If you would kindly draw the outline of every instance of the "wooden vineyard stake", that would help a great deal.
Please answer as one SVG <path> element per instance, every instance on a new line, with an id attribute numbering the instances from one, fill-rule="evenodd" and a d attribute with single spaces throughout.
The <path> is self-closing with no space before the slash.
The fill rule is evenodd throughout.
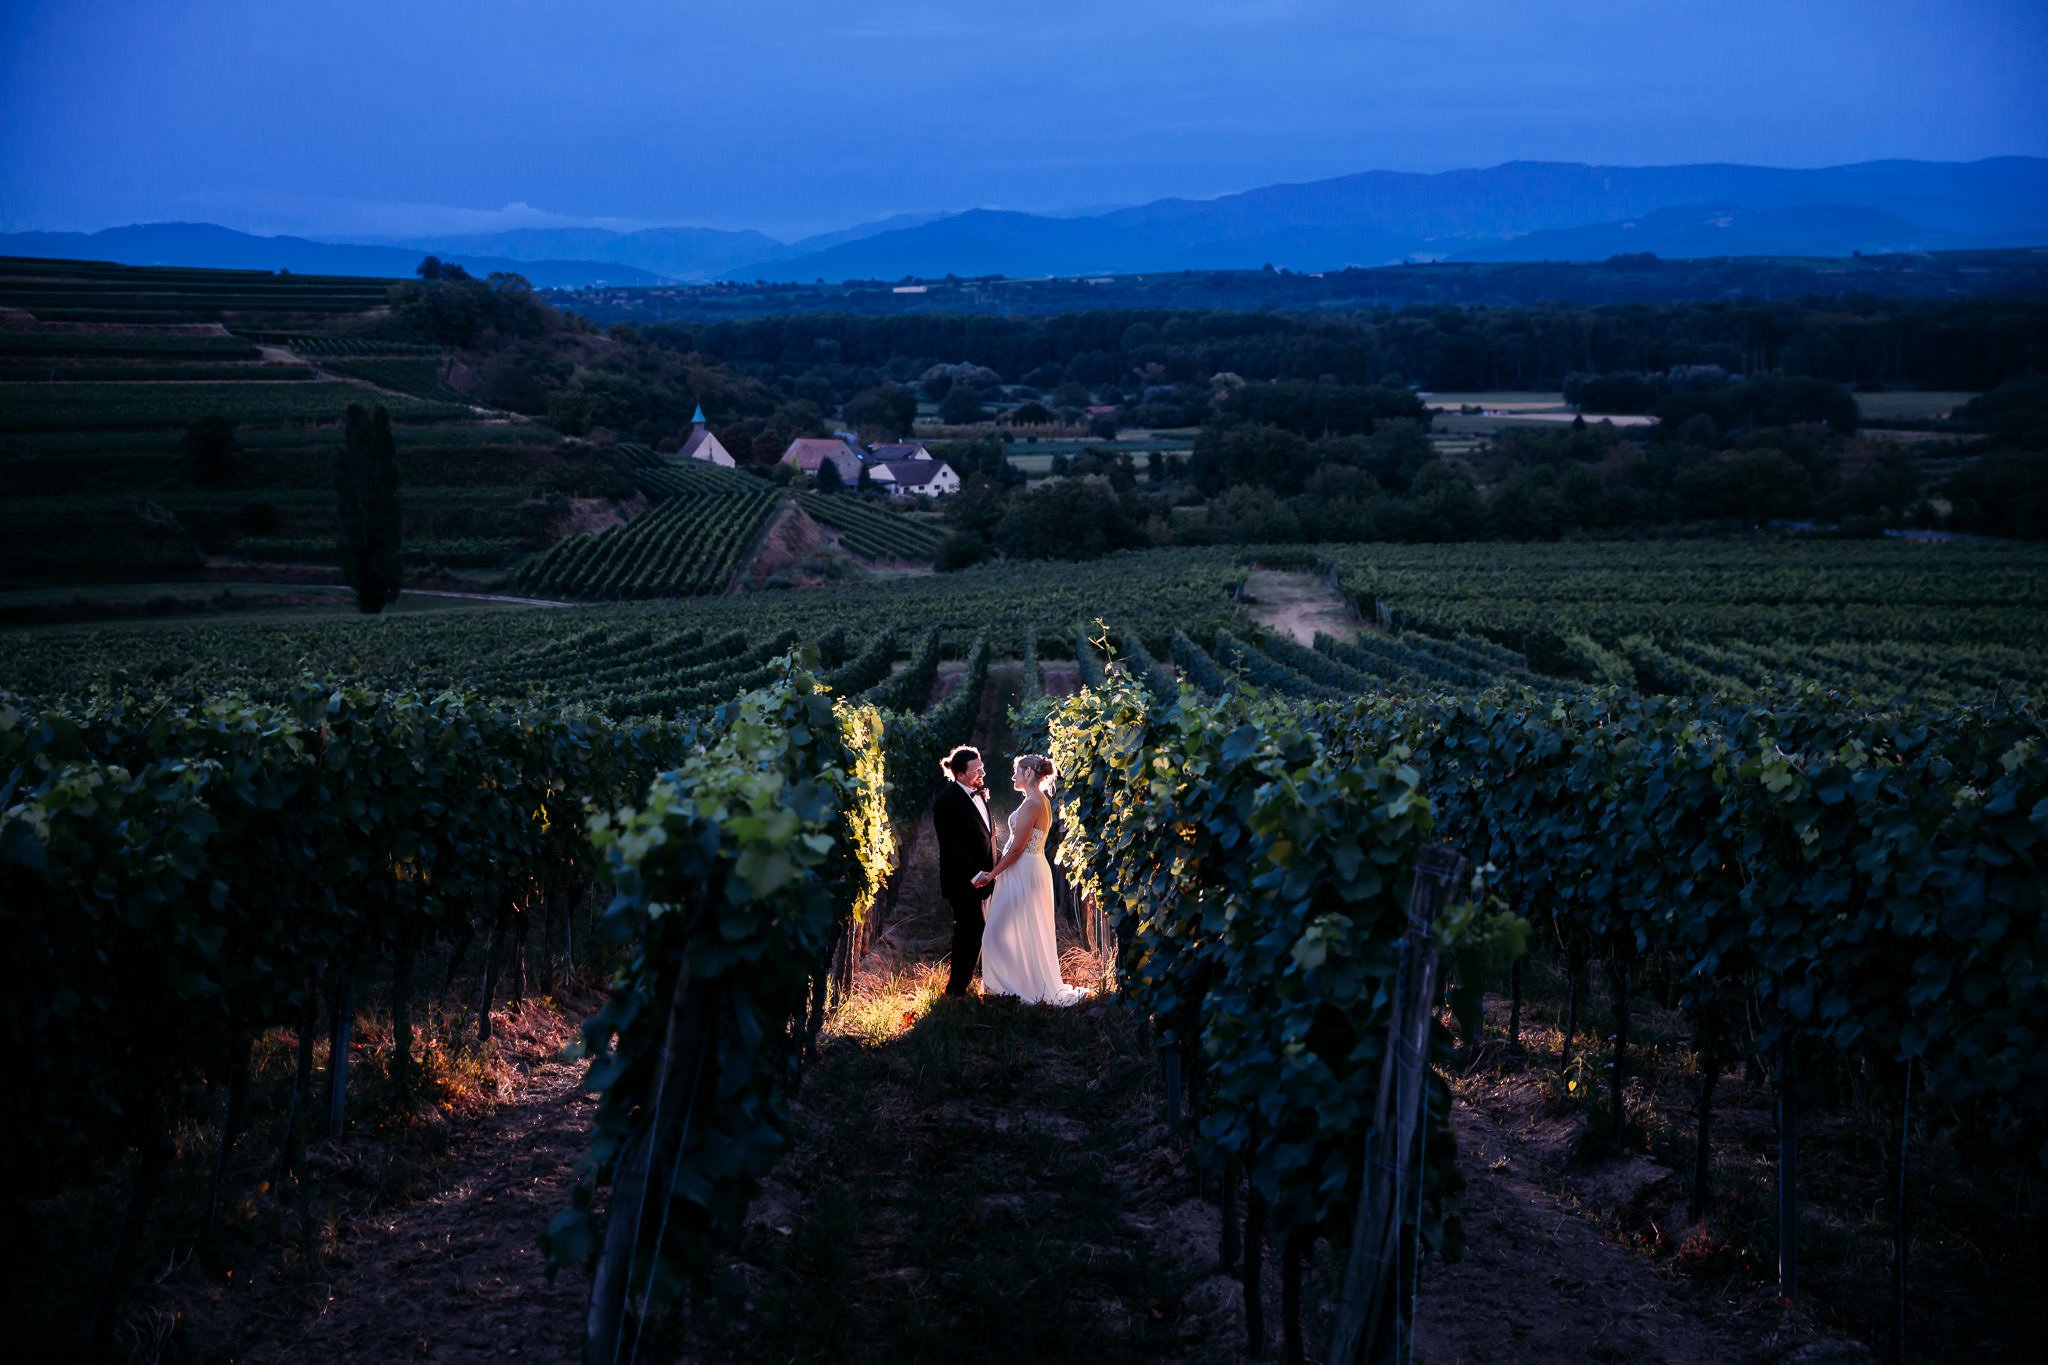
<path id="1" fill-rule="evenodd" d="M 217 1148 L 210 1186 L 205 1227 L 206 1234 L 209 1238 L 216 1232 L 227 1166 L 243 1121 L 250 1076 L 250 1062 L 254 1035 L 243 1032 L 238 1034 L 234 1046 L 224 1109 L 221 1135 Z"/>
<path id="2" fill-rule="evenodd" d="M 1567 1015 L 1560 1061 L 1560 1075 L 1569 1076 L 1571 1053 L 1576 1031 L 1580 993 L 1580 966 L 1576 958 L 1567 958 L 1568 998 Z"/>
<path id="3" fill-rule="evenodd" d="M 1220 1269 L 1226 1272 L 1236 1268 L 1241 1250 L 1239 1225 L 1237 1219 L 1237 1191 L 1241 1176 L 1240 1164 L 1235 1156 L 1226 1155 L 1223 1160 L 1220 1181 L 1219 1205 L 1221 1214 L 1218 1259 Z"/>
<path id="4" fill-rule="evenodd" d="M 413 1086 L 413 1044 L 412 990 L 414 971 L 414 946 L 410 935 L 402 933 L 395 947 L 392 986 L 393 1046 L 390 1074 L 400 1094 L 409 1096 Z"/>
<path id="5" fill-rule="evenodd" d="M 330 1137 L 340 1137 L 344 1132 L 355 982 L 353 971 L 343 971 L 333 1004 L 333 1023 L 330 1040 L 329 1090 L 326 1134 Z"/>
<path id="6" fill-rule="evenodd" d="M 1704 1216 L 1710 1196 L 1711 1170 L 1710 1125 L 1713 1099 L 1721 1066 L 1717 1056 L 1708 1051 L 1702 1058 L 1697 1121 L 1693 1189 L 1688 1211 L 1688 1221 L 1697 1224 Z"/>
<path id="7" fill-rule="evenodd" d="M 159 1130 L 153 1113 L 145 1117 L 138 1166 L 117 1235 L 112 1261 L 90 1327 L 91 1356 L 96 1361 L 110 1358 L 116 1316 L 134 1274 L 138 1259 L 143 1227 L 160 1190 L 173 1151 L 171 1142 Z"/>
<path id="8" fill-rule="evenodd" d="M 1178 1134 L 1182 1118 L 1182 1059 L 1179 1045 L 1172 1043 L 1162 1043 L 1159 1048 L 1161 1060 L 1164 1095 L 1164 1118 L 1170 1138 Z"/>
<path id="9" fill-rule="evenodd" d="M 1900 1128 L 1896 1156 L 1894 1223 L 1893 1312 L 1891 1337 L 1886 1354 L 1888 1365 L 1902 1365 L 1906 1357 L 1907 1311 L 1907 1257 L 1910 1226 L 1907 1193 L 1907 1147 L 1910 1131 L 1913 1078 L 1913 1063 L 1906 1064 Z"/>
<path id="10" fill-rule="evenodd" d="M 1242 1284 L 1247 1340 L 1247 1355 L 1254 1360 L 1265 1359 L 1267 1339 L 1262 1294 L 1262 1250 L 1267 1224 L 1267 1204 L 1255 1185 L 1248 1183 L 1243 1248 Z"/>
<path id="11" fill-rule="evenodd" d="M 1790 1057 L 1788 1052 L 1784 1058 L 1777 1096 L 1777 1110 L 1779 1133 L 1778 1178 L 1778 1265 L 1780 1292 L 1787 1301 L 1795 1296 L 1797 1279 L 1797 1130 L 1798 1104 Z"/>
<path id="12" fill-rule="evenodd" d="M 286 1117 L 285 1131 L 280 1147 L 274 1189 L 280 1201 L 286 1198 L 290 1179 L 297 1173 L 299 1165 L 298 1149 L 302 1127 L 310 1128 L 311 1097 L 312 1091 L 312 1067 L 317 1010 L 317 998 L 313 982 L 306 983 L 304 1004 L 300 1008 L 292 1089 Z"/>
<path id="13" fill-rule="evenodd" d="M 1284 1361 L 1289 1365 L 1305 1365 L 1305 1354 L 1300 1323 L 1302 1270 L 1308 1239 L 1307 1230 L 1297 1228 L 1285 1238 L 1281 1252 L 1282 1267 L 1281 1282 L 1281 1319 Z"/>
<path id="14" fill-rule="evenodd" d="M 508 911 L 501 910 L 491 930 L 486 950 L 486 958 L 480 995 L 478 1037 L 480 1041 L 488 1041 L 492 1036 L 491 1008 L 498 981 L 499 962 L 506 935 Z"/>
<path id="15" fill-rule="evenodd" d="M 1611 1117 L 1613 1150 L 1620 1151 L 1625 1144 L 1625 1104 L 1626 1060 L 1629 1026 L 1628 994 L 1630 985 L 1630 976 L 1626 960 L 1618 956 L 1609 959 L 1609 974 L 1614 1003 L 1615 1030 L 1611 1070 Z"/>
<path id="16" fill-rule="evenodd" d="M 1518 957 L 1510 967 L 1510 1007 L 1508 1027 L 1508 1041 L 1511 1049 L 1519 1049 L 1522 997 L 1522 959 Z"/>
<path id="17" fill-rule="evenodd" d="M 1333 1365 L 1375 1365 L 1406 1360 L 1412 1304 L 1405 1292 L 1414 1234 L 1407 1223 L 1420 1198 L 1429 1048 L 1434 1021 L 1439 966 L 1432 934 L 1435 921 L 1465 881 L 1469 861 L 1461 853 L 1439 844 L 1423 848 L 1412 888 L 1373 1123 L 1366 1136 L 1360 1197 L 1328 1361 Z"/>
<path id="18" fill-rule="evenodd" d="M 673 1167 L 680 1163 L 712 1039 L 714 1008 L 708 991 L 693 988 L 687 967 L 678 972 L 657 1064 L 658 1080 L 648 1122 L 631 1137 L 616 1166 L 600 1252 L 593 1270 L 585 1337 L 585 1365 L 606 1365 L 621 1359 L 626 1315 L 636 1269 L 644 1256 L 647 1276 L 640 1291 L 645 1294 L 655 1275 L 673 1192 Z M 651 1240 L 646 1225 L 650 1211 L 655 1217 Z"/>

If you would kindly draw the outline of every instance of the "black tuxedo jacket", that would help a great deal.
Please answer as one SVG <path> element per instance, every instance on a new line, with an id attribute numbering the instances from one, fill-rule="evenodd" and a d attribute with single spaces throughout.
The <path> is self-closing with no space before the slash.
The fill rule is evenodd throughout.
<path id="1" fill-rule="evenodd" d="M 992 884 L 977 888 L 971 882 L 976 873 L 993 869 L 996 858 L 992 819 L 986 826 L 974 804 L 956 781 L 946 780 L 933 804 L 933 825 L 938 842 L 941 895 L 952 902 L 985 900 L 992 892 Z"/>

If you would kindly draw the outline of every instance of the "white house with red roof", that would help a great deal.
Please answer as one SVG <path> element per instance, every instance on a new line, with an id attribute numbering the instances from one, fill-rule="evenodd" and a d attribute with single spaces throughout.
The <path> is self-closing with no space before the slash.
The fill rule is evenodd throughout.
<path id="1" fill-rule="evenodd" d="M 876 461 L 869 466 L 869 477 L 876 486 L 887 489 L 892 498 L 915 496 L 944 496 L 958 491 L 961 486 L 960 478 L 945 461 L 928 458 Z"/>
<path id="2" fill-rule="evenodd" d="M 866 460 L 866 453 L 851 436 L 841 433 L 829 438 L 795 438 L 782 456 L 782 463 L 792 464 L 814 480 L 820 466 L 828 460 L 836 467 L 844 484 L 850 487 L 857 483 Z"/>

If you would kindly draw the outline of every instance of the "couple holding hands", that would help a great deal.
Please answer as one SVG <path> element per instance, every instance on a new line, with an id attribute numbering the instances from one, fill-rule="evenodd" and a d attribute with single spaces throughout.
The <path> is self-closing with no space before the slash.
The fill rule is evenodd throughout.
<path id="1" fill-rule="evenodd" d="M 941 893 L 952 908 L 955 920 L 948 995 L 964 995 L 979 956 L 984 994 L 1012 995 L 1029 1003 L 1068 1005 L 1085 998 L 1087 992 L 1062 982 L 1056 945 L 1053 879 L 1043 848 L 1053 820 L 1050 790 L 1057 773 L 1051 758 L 1035 754 L 1020 755 L 1013 764 L 1013 784 L 1023 800 L 1008 818 L 1003 849 L 999 855 L 982 760 L 978 751 L 963 744 L 942 759 L 943 780 L 932 811 L 939 852 Z"/>

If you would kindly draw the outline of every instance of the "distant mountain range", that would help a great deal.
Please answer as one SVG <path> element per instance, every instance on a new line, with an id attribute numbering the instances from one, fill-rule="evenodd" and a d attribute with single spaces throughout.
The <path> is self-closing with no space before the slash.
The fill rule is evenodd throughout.
<path id="1" fill-rule="evenodd" d="M 125 226 L 92 233 L 40 232 L 0 234 L 0 255 L 112 261 L 118 264 L 290 271 L 294 273 L 381 277 L 412 277 L 424 254 L 421 250 L 391 246 L 323 242 L 289 236 L 255 236 L 212 224 L 172 222 Z M 480 277 L 494 271 L 517 271 L 539 287 L 574 288 L 600 282 L 616 285 L 647 285 L 661 282 L 661 274 L 612 262 L 467 255 L 449 257 Z"/>
<path id="2" fill-rule="evenodd" d="M 903 215 L 785 244 L 758 232 L 675 227 L 619 232 L 597 229 L 527 229 L 479 235 L 329 243 L 289 237 L 260 238 L 205 224 L 150 224 L 99 232 L 0 234 L 0 254 L 85 257 L 137 264 L 228 266 L 340 274 L 407 275 L 429 251 L 477 273 L 514 269 L 541 286 L 768 279 L 785 281 L 1118 274 L 1274 266 L 1313 272 L 1414 260 L 1600 260 L 1626 252 L 1685 258 L 1743 255 L 1818 256 L 2048 244 L 2048 159 L 2009 156 L 1965 164 L 1889 160 L 1805 171 L 1723 164 L 1639 168 L 1527 162 L 1431 175 L 1379 171 L 1200 200 L 1171 199 L 1098 213 L 1055 215 L 988 210 Z"/>

